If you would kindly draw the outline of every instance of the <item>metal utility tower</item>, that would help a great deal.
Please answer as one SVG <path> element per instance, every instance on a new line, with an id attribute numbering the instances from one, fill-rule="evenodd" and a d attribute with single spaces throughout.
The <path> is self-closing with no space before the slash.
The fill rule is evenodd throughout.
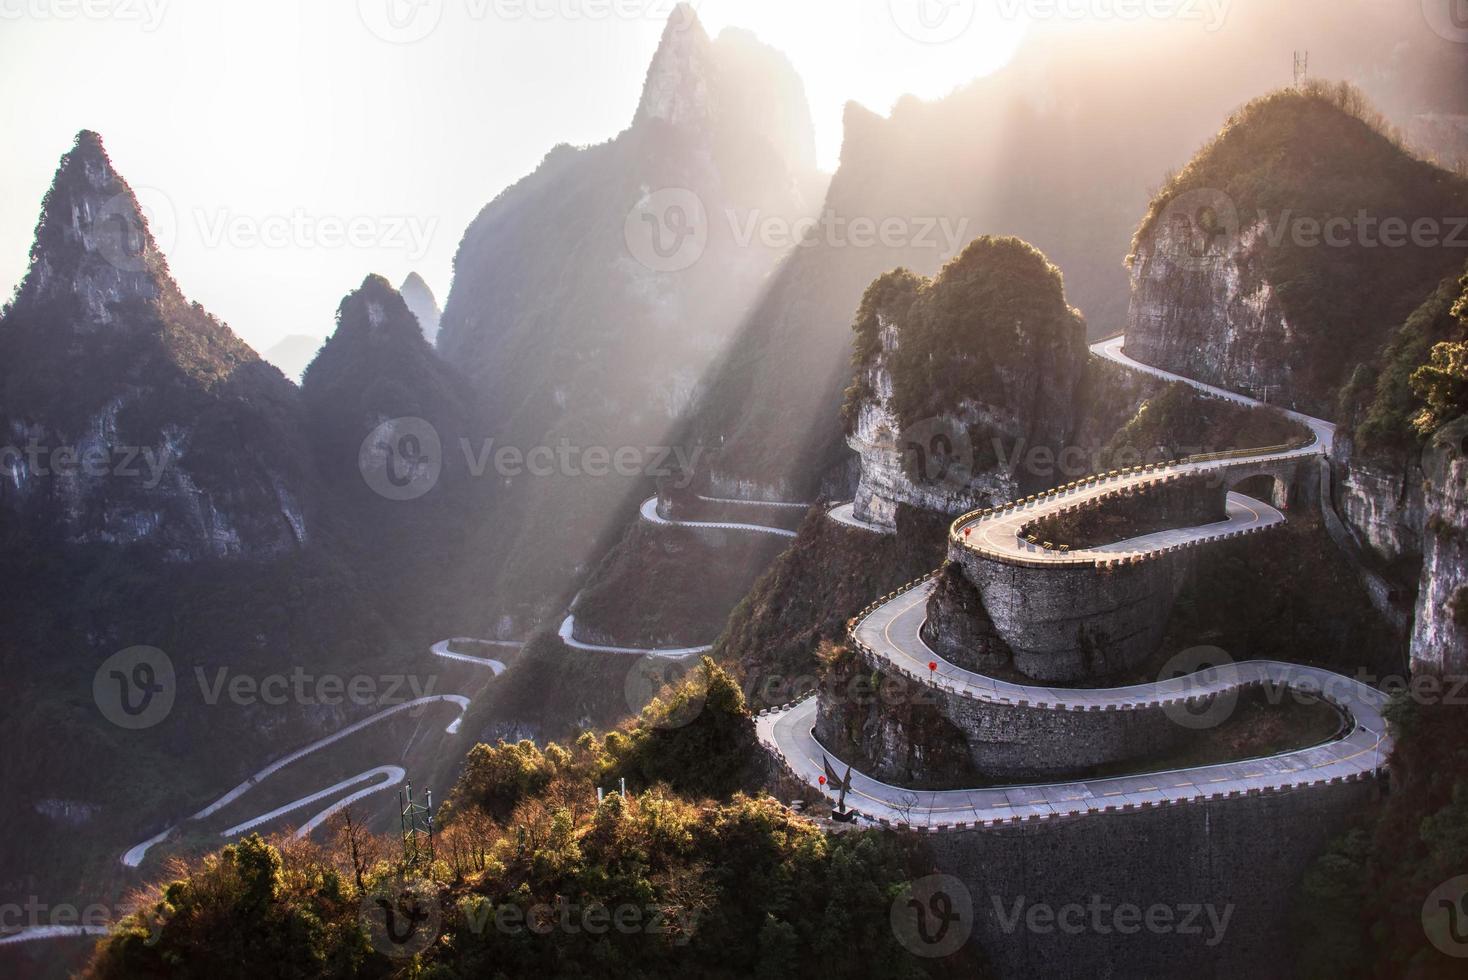
<path id="1" fill-rule="evenodd" d="M 1300 89 L 1308 78 L 1309 68 L 1309 51 L 1295 51 L 1294 56 L 1294 86 Z"/>
<path id="2" fill-rule="evenodd" d="M 405 791 L 400 791 L 401 831 L 404 861 L 408 866 L 416 866 L 424 862 L 432 864 L 434 858 L 433 819 L 431 790 L 426 791 L 424 803 L 414 802 L 411 782 L 407 782 Z"/>

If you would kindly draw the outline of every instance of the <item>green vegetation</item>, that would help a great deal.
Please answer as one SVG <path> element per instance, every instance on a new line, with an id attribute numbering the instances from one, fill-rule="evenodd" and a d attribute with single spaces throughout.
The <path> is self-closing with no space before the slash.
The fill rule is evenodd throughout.
<path id="1" fill-rule="evenodd" d="M 1207 146 L 1157 194 L 1134 239 L 1132 262 L 1173 201 L 1186 192 L 1207 191 L 1224 195 L 1235 206 L 1243 230 L 1263 222 L 1263 233 L 1251 240 L 1244 265 L 1245 291 L 1267 282 L 1294 332 L 1279 356 L 1292 370 L 1300 403 L 1328 410 L 1358 364 L 1373 362 L 1388 336 L 1383 329 L 1402 323 L 1445 276 L 1462 271 L 1462 250 L 1414 238 L 1400 247 L 1382 247 L 1380 223 L 1394 219 L 1411 229 L 1419 220 L 1431 221 L 1444 242 L 1450 236 L 1451 218 L 1468 212 L 1468 181 L 1409 154 L 1354 88 L 1313 83 L 1302 90 L 1283 90 L 1253 101 L 1235 114 Z M 1372 231 L 1347 232 L 1347 244 L 1330 245 L 1290 231 L 1302 221 L 1359 220 L 1371 222 Z M 1389 411 L 1380 421 L 1390 429 Z"/>
<path id="2" fill-rule="evenodd" d="M 502 818 L 529 793 L 543 789 L 554 779 L 569 779 L 590 787 L 627 779 L 630 786 L 643 787 L 664 784 L 681 793 L 696 796 L 726 796 L 758 784 L 758 775 L 749 768 L 759 761 L 754 731 L 742 693 L 732 677 L 706 657 L 687 682 L 663 690 L 641 711 L 636 724 L 628 724 L 601 737 L 589 732 L 581 735 L 570 749 L 551 741 L 543 750 L 527 739 L 516 744 L 478 745 L 470 753 L 449 803 L 455 808 L 476 807 Z"/>
<path id="3" fill-rule="evenodd" d="M 1352 676 L 1363 669 L 1378 677 L 1402 672 L 1404 645 L 1373 607 L 1353 567 L 1328 536 L 1318 519 L 1303 504 L 1292 507 L 1287 523 L 1263 533 L 1212 545 L 1182 587 L 1161 646 L 1165 656 L 1199 645 L 1219 646 L 1238 661 L 1264 659 L 1307 663 Z"/>
<path id="4" fill-rule="evenodd" d="M 645 712 L 639 725 L 599 738 L 588 734 L 572 747 L 520 745 L 477 746 L 444 814 L 434 862 L 405 867 L 397 842 L 373 836 L 345 818 L 329 846 L 248 838 L 190 866 L 180 866 L 142 897 L 139 911 L 100 944 L 88 975 L 99 980 L 159 976 L 224 980 L 237 977 L 426 978 L 552 976 L 655 977 L 926 976 L 898 944 L 887 918 L 903 882 L 930 869 L 911 838 L 873 832 L 827 836 L 771 799 L 735 794 L 724 804 L 686 799 L 662 784 L 596 799 L 595 788 L 630 767 L 629 786 L 651 767 L 692 787 L 727 792 L 730 783 L 698 775 L 712 752 L 744 751 L 720 740 L 752 725 L 732 680 L 707 661 L 700 676 Z M 378 902 L 399 899 L 409 881 L 417 911 L 428 915 L 410 945 L 394 946 L 383 934 Z M 654 732 L 682 710 L 690 697 L 704 699 L 698 721 L 667 731 L 677 749 Z"/>
<path id="5" fill-rule="evenodd" d="M 1114 435 L 1103 451 L 1103 458 L 1119 460 L 1128 454 L 1150 461 L 1165 461 L 1199 453 L 1278 446 L 1310 438 L 1309 429 L 1276 411 L 1261 407 L 1249 407 L 1222 400 L 1203 397 L 1193 388 L 1181 382 L 1167 384 L 1160 394 L 1144 402 L 1133 417 Z"/>
<path id="6" fill-rule="evenodd" d="M 1076 549 L 1086 549 L 1176 528 L 1210 524 L 1227 519 L 1225 488 L 1206 475 L 1194 475 L 1174 482 L 1146 485 L 1125 496 L 1100 501 L 1072 512 L 1050 514 L 1026 525 L 1025 534 L 1034 534 L 1040 541 Z"/>
<path id="7" fill-rule="evenodd" d="M 1347 980 L 1409 976 L 1426 980 L 1462 976 L 1462 960 L 1449 958 L 1428 944 L 1422 919 L 1425 901 L 1434 889 L 1468 869 L 1468 748 L 1461 739 L 1465 708 L 1442 698 L 1416 698 L 1403 693 L 1394 698 L 1388 712 L 1397 740 L 1391 763 L 1393 792 L 1359 826 L 1342 835 L 1312 864 L 1297 894 L 1295 915 L 1302 940 L 1297 972 L 1301 976 L 1329 976 Z"/>
<path id="8" fill-rule="evenodd" d="M 1414 420 L 1414 425 L 1420 434 L 1427 435 L 1468 411 L 1468 343 L 1440 343 L 1434 346 L 1430 361 L 1413 373 L 1411 380 L 1413 390 L 1422 400 L 1424 407 Z"/>
<path id="9" fill-rule="evenodd" d="M 1450 363 L 1452 347 L 1445 342 L 1461 338 L 1468 316 L 1468 275 L 1446 277 L 1424 303 L 1411 314 L 1382 351 L 1376 362 L 1359 365 L 1340 397 L 1337 418 L 1352 428 L 1362 450 L 1370 454 L 1417 448 L 1422 436 L 1464 410 L 1462 401 L 1454 413 L 1450 377 L 1433 373 L 1428 362 L 1437 360 L 1437 347 L 1447 348 L 1441 356 Z M 1429 398 L 1437 398 L 1437 409 L 1429 410 L 1426 403 Z"/>
<path id="10" fill-rule="evenodd" d="M 752 700 L 760 706 L 784 703 L 814 685 L 819 669 L 816 653 L 823 641 L 845 642 L 846 621 L 874 598 L 914 580 L 941 563 L 946 547 L 947 518 L 905 506 L 898 507 L 896 536 L 874 534 L 838 525 L 817 507 L 807 517 L 794 543 L 780 556 L 731 614 L 713 652 L 714 659 L 739 673 Z"/>
<path id="11" fill-rule="evenodd" d="M 679 647 L 707 643 L 718 635 L 729 612 L 790 540 L 782 536 L 746 532 L 714 532 L 654 525 L 638 519 L 629 526 L 620 543 L 603 560 L 587 580 L 576 604 L 577 627 L 593 631 L 615 645 Z M 764 522 L 782 511 L 765 507 L 766 515 L 755 515 Z M 695 520 L 724 518 L 691 517 Z"/>
<path id="12" fill-rule="evenodd" d="M 954 414 L 964 403 L 1013 406 L 1021 403 L 1011 396 L 1018 378 L 1038 376 L 1046 384 L 1056 384 L 1084 364 L 1085 325 L 1079 313 L 1067 306 L 1061 274 L 1038 250 L 1018 238 L 977 238 L 931 281 L 901 268 L 881 276 L 866 290 L 854 324 L 854 365 L 859 379 L 847 392 L 842 415 L 850 432 L 860 403 L 873 395 L 862 373 L 876 362 L 882 348 L 880 333 L 883 325 L 896 329 L 898 342 L 886 361 L 893 379 L 893 410 L 904 427 L 931 417 Z"/>

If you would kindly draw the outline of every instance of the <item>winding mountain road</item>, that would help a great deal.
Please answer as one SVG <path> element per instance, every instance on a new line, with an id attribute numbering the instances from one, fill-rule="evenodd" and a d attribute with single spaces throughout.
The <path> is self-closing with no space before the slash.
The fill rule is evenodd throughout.
<path id="1" fill-rule="evenodd" d="M 48 939 L 90 937 L 107 935 L 110 931 L 110 926 L 77 925 L 57 926 L 47 925 L 22 928 L 17 931 L 0 935 L 0 946 Z"/>
<path id="2" fill-rule="evenodd" d="M 856 516 L 854 510 L 854 501 L 835 506 L 828 511 L 828 517 L 839 524 L 881 535 L 891 535 L 896 533 L 894 529 L 867 522 Z"/>
<path id="3" fill-rule="evenodd" d="M 701 501 L 708 503 L 792 509 L 807 510 L 814 505 L 810 502 L 778 501 L 716 497 L 698 494 L 694 496 Z"/>
<path id="4" fill-rule="evenodd" d="M 575 611 L 566 614 L 557 632 L 563 645 L 586 652 L 617 655 L 658 657 L 674 659 L 706 653 L 712 650 L 712 644 L 675 648 L 655 648 L 611 645 L 586 642 L 575 638 Z M 798 532 L 778 527 L 741 522 L 690 521 L 663 517 L 658 510 L 658 497 L 654 495 L 643 501 L 640 507 L 640 518 L 655 525 L 767 534 L 794 539 Z M 791 502 L 740 500 L 698 495 L 698 499 L 710 503 L 761 506 L 776 508 L 808 509 L 809 504 Z"/>
<path id="5" fill-rule="evenodd" d="M 342 791 L 373 779 L 380 779 L 377 783 L 340 799 L 317 814 L 297 830 L 295 837 L 304 837 L 333 814 L 364 797 L 402 783 L 406 776 L 406 771 L 399 766 L 387 765 L 373 768 L 321 790 L 281 806 L 223 831 L 221 836 L 232 837 L 270 822 L 283 815 L 332 797 Z"/>
<path id="6" fill-rule="evenodd" d="M 665 518 L 658 512 L 658 497 L 654 495 L 643 502 L 640 509 L 642 519 L 658 525 L 705 529 L 760 533 L 792 538 L 797 537 L 797 532 L 782 528 L 750 523 L 730 522 L 693 521 Z M 746 502 L 720 500 L 721 503 L 750 503 Z M 717 498 L 699 498 L 710 500 Z M 760 502 L 772 506 L 767 502 Z"/>
<path id="7" fill-rule="evenodd" d="M 568 614 L 562 622 L 557 635 L 567 647 L 589 652 L 622 655 L 667 657 L 671 658 L 679 658 L 707 652 L 712 649 L 712 644 L 680 648 L 648 648 L 613 646 L 588 643 L 575 639 L 574 634 L 575 623 L 574 614 Z"/>
<path id="8" fill-rule="evenodd" d="M 1226 664 L 1184 677 L 1135 686 L 1099 689 L 1069 689 L 1011 683 L 957 666 L 934 652 L 920 636 L 933 583 L 925 579 L 873 606 L 851 625 L 851 640 L 872 664 L 961 697 L 978 701 L 1060 711 L 1188 710 L 1188 705 L 1264 683 L 1324 698 L 1344 714 L 1348 724 L 1344 737 L 1316 746 L 1257 759 L 1092 780 L 940 791 L 915 791 L 883 783 L 853 770 L 851 796 L 867 817 L 927 827 L 1010 823 L 1271 792 L 1301 786 L 1366 778 L 1379 771 L 1393 745 L 1381 713 L 1388 696 L 1364 683 L 1318 668 L 1268 661 Z M 1119 489 L 1227 466 L 1282 462 L 1330 453 L 1335 433 L 1333 424 L 1286 410 L 1314 434 L 1309 445 L 1154 467 L 1083 481 L 1015 505 L 987 510 L 955 521 L 951 539 L 997 560 L 1028 564 L 1110 563 L 1229 537 L 1281 523 L 1285 517 L 1273 507 L 1233 492 L 1228 495 L 1228 520 L 1214 524 L 1169 530 L 1070 553 L 1035 545 L 1021 536 L 1021 529 L 1046 514 L 1097 500 Z M 814 737 L 816 700 L 807 699 L 757 718 L 758 739 L 800 779 L 822 792 L 823 756 L 838 767 L 846 764 Z M 1261 402 L 1136 362 L 1123 352 L 1123 338 L 1114 338 L 1092 346 L 1095 355 L 1245 406 Z"/>
<path id="9" fill-rule="evenodd" d="M 452 703 L 460 709 L 444 731 L 449 734 L 456 734 L 471 700 L 464 695 L 444 694 L 426 696 L 391 706 L 347 726 L 332 734 L 317 740 L 276 760 L 261 769 L 183 822 L 192 822 L 206 819 L 228 806 L 272 776 L 291 764 L 332 745 L 353 734 L 409 709 L 437 703 Z M 175 824 L 126 851 L 121 859 L 123 865 L 130 868 L 139 868 L 149 849 L 168 838 L 179 825 Z"/>
<path id="10" fill-rule="evenodd" d="M 489 668 L 496 678 L 507 668 L 505 664 L 497 659 L 477 657 L 452 650 L 452 646 L 476 645 L 519 649 L 524 645 L 519 641 L 490 640 L 462 637 L 458 637 L 439 641 L 431 646 L 430 652 L 435 656 L 460 662 L 464 662 Z"/>

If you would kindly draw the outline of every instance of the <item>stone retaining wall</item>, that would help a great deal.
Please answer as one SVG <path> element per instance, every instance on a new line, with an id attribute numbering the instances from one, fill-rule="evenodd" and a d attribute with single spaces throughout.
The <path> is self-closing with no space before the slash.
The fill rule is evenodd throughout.
<path id="1" fill-rule="evenodd" d="M 1377 792 L 1373 781 L 1355 781 L 1226 799 L 1027 823 L 1012 826 L 925 834 L 939 871 L 962 880 L 972 901 L 971 938 L 1000 976 L 1089 980 L 1100 977 L 1289 978 L 1298 938 L 1290 932 L 1292 896 L 1310 861 Z M 1032 909 L 1089 908 L 1098 902 L 1111 906 L 1164 907 L 1172 910 L 1174 928 L 1159 930 L 1140 919 L 1124 934 L 1113 927 L 1122 920 L 1103 914 L 1099 930 L 1091 913 L 1063 913 L 1070 928 L 1063 929 Z M 1204 913 L 1194 920 L 1203 932 L 1182 935 L 1176 927 L 1188 908 L 1210 906 L 1228 917 L 1220 939 Z"/>
<path id="2" fill-rule="evenodd" d="M 949 556 L 978 589 L 990 620 L 1011 649 L 1016 669 L 1039 682 L 1072 682 L 1121 674 L 1144 660 L 1156 651 L 1181 584 L 1193 570 L 1197 549 L 1184 549 L 1139 562 L 1100 569 L 1093 566 L 1028 566 L 991 559 L 960 545 L 950 545 Z"/>
<path id="3" fill-rule="evenodd" d="M 921 694 L 913 696 L 914 720 L 933 713 L 960 731 L 974 770 L 995 781 L 1017 778 L 1068 778 L 1107 764 L 1158 755 L 1199 734 L 1171 719 L 1160 701 L 1123 709 L 1099 711 L 1070 711 L 1038 706 L 981 701 L 929 684 L 925 678 L 911 677 L 908 687 Z M 882 743 L 859 746 L 864 757 L 878 764 L 868 776 L 901 785 L 913 779 L 925 784 L 941 778 L 943 771 L 925 771 L 913 766 L 932 753 L 919 732 L 894 731 L 892 722 L 899 716 L 881 696 L 864 703 L 837 703 L 823 692 L 817 718 L 817 737 L 840 752 L 844 731 L 863 731 Z M 904 676 L 892 664 L 858 647 L 859 656 L 881 675 Z M 1203 711 L 1211 698 L 1199 698 L 1189 711 Z M 903 760 L 901 768 L 892 763 Z"/>

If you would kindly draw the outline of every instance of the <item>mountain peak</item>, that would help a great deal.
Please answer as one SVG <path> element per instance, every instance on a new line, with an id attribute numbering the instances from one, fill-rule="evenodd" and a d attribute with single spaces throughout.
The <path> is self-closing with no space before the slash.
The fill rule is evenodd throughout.
<path id="1" fill-rule="evenodd" d="M 115 169 L 100 136 L 92 130 L 80 130 L 71 149 L 61 157 L 52 185 L 45 196 L 30 255 L 31 265 L 16 297 L 16 306 L 65 298 L 80 302 L 79 320 L 94 323 L 111 323 L 114 304 L 130 299 L 153 301 L 178 292 L 136 195 Z"/>
<path id="2" fill-rule="evenodd" d="M 415 318 L 401 295 L 384 276 L 373 273 L 367 275 L 358 289 L 347 295 L 339 306 L 337 335 L 365 335 L 374 343 L 389 340 L 399 342 L 407 338 L 413 338 L 409 342 L 422 340 L 421 331 Z"/>
<path id="3" fill-rule="evenodd" d="M 711 114 L 713 77 L 714 72 L 710 40 L 692 7 L 681 2 L 673 11 L 665 27 L 657 50 L 649 67 L 635 122 L 656 119 L 675 125 L 696 125 L 706 122 Z"/>
<path id="4" fill-rule="evenodd" d="M 419 323 L 425 338 L 431 344 L 435 344 L 440 327 L 441 311 L 434 294 L 426 281 L 414 270 L 406 276 L 399 289 L 402 298 Z"/>

